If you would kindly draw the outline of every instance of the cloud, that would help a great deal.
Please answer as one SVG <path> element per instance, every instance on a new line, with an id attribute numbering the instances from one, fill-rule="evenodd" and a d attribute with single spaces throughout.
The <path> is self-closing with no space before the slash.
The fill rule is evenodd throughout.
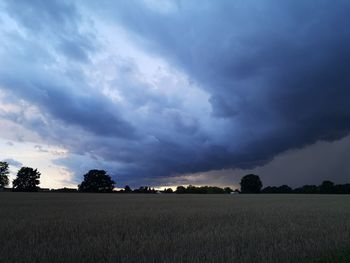
<path id="1" fill-rule="evenodd" d="M 270 162 L 263 166 L 247 170 L 239 169 L 223 169 L 206 172 L 202 172 L 191 174 L 185 174 L 169 178 L 167 177 L 158 179 L 153 183 L 156 185 L 208 185 L 231 186 L 234 188 L 239 188 L 239 182 L 244 175 L 251 173 L 258 174 L 262 180 L 264 186 L 278 186 L 286 184 L 292 187 L 299 187 L 303 185 L 310 184 L 320 185 L 322 181 L 327 180 L 342 184 L 350 181 L 350 169 L 347 156 L 350 149 L 350 136 L 347 136 L 342 139 L 334 142 L 329 142 L 321 141 L 302 149 L 294 150 L 285 152 L 277 156 Z"/>
<path id="2" fill-rule="evenodd" d="M 21 167 L 22 166 L 24 165 L 20 162 L 10 158 L 11 159 L 4 159 L 3 162 L 7 162 L 8 164 L 17 168 Z"/>
<path id="3" fill-rule="evenodd" d="M 0 67 L 0 89 L 6 93 L 8 106 L 0 105 L 1 121 L 35 132 L 41 139 L 34 139 L 37 145 L 61 145 L 71 154 L 55 161 L 81 176 L 84 169 L 105 167 L 122 183 L 153 182 L 172 176 L 224 169 L 252 169 L 266 164 L 283 152 L 311 145 L 321 140 L 334 141 L 348 135 L 350 127 L 350 108 L 348 103 L 350 78 L 347 72 L 350 62 L 349 50 L 350 33 L 342 29 L 350 21 L 346 12 L 350 3 L 324 0 L 317 4 L 303 1 L 283 1 L 269 0 L 262 3 L 255 1 L 166 1 L 161 4 L 155 1 L 102 1 L 96 2 L 94 1 L 6 1 L 0 13 L 0 30 L 3 40 L 0 46 L 0 59 L 5 67 Z"/>
<path id="4" fill-rule="evenodd" d="M 108 11 L 102 9 L 102 14 L 113 14 L 112 18 L 139 36 L 140 44 L 149 51 L 164 57 L 185 71 L 211 94 L 212 113 L 215 117 L 227 119 L 226 129 L 231 135 L 226 137 L 220 147 L 212 146 L 210 150 L 216 149 L 220 160 L 214 160 L 211 168 L 230 167 L 243 167 L 267 162 L 277 154 L 289 149 L 303 147 L 314 143 L 319 140 L 336 140 L 348 134 L 350 126 L 350 110 L 348 102 L 350 78 L 347 72 L 350 61 L 348 49 L 350 41 L 350 34 L 340 29 L 349 21 L 345 10 L 349 7 L 349 3 L 341 2 L 324 1 L 319 5 L 309 2 L 294 1 L 280 2 L 271 0 L 260 4 L 255 1 L 222 1 L 218 2 L 204 1 L 203 3 L 179 1 L 173 12 L 162 13 L 150 7 L 148 3 L 141 4 L 134 1 L 126 3 L 115 3 L 104 1 Z M 203 169 L 209 168 L 206 164 L 212 162 L 210 158 L 203 158 Z M 200 154 L 205 156 L 205 151 Z"/>
<path id="5" fill-rule="evenodd" d="M 82 69 L 79 65 L 71 64 L 71 60 L 66 60 L 56 52 L 52 52 L 51 47 L 55 45 L 57 39 L 49 34 L 45 42 L 39 38 L 46 34 L 33 37 L 31 32 L 36 26 L 36 17 L 33 21 L 27 21 L 27 25 L 33 23 L 29 28 L 31 35 L 23 35 L 19 32 L 4 32 L 5 45 L 0 48 L 2 61 L 7 64 L 7 68 L 2 68 L 0 72 L 0 84 L 3 90 L 40 108 L 41 111 L 50 114 L 54 118 L 61 120 L 70 125 L 75 125 L 99 135 L 129 137 L 134 135 L 132 126 L 118 114 L 118 106 L 114 104 L 105 96 L 89 85 L 86 80 L 86 76 L 82 73 Z M 74 16 L 74 12 L 66 12 L 67 7 L 71 9 L 71 5 L 62 8 L 63 14 L 61 19 L 67 27 L 71 25 L 74 30 L 64 29 L 61 33 L 60 39 L 71 39 L 84 38 L 86 35 L 76 37 L 77 25 L 68 23 L 76 20 L 72 18 L 64 18 L 69 15 Z M 28 6 L 30 11 L 25 12 L 26 18 L 21 17 L 21 13 L 12 14 L 17 20 L 10 23 L 14 23 L 35 16 L 33 6 L 23 1 L 23 5 Z M 52 22 L 46 14 L 43 19 L 47 19 L 46 27 L 53 31 L 58 27 L 57 21 Z M 80 40 L 69 44 L 69 49 L 80 48 L 90 44 L 81 44 Z M 44 0 L 42 8 L 46 8 L 45 14 L 54 7 L 47 7 L 48 3 Z M 78 52 L 75 56 L 86 56 Z M 13 11 L 13 7 L 9 4 L 8 9 Z M 26 8 L 19 5 L 18 9 Z"/>
<path id="6" fill-rule="evenodd" d="M 20 27 L 26 30 L 28 34 L 32 35 L 42 41 L 50 41 L 53 47 L 68 58 L 82 62 L 87 62 L 89 58 L 89 53 L 93 52 L 96 48 L 96 44 L 94 43 L 92 34 L 82 34 L 83 29 L 79 27 L 82 23 L 82 17 L 74 4 L 68 1 L 50 1 L 38 0 L 30 1 L 21 0 L 17 1 L 5 1 L 4 8 L 9 17 L 13 18 Z"/>

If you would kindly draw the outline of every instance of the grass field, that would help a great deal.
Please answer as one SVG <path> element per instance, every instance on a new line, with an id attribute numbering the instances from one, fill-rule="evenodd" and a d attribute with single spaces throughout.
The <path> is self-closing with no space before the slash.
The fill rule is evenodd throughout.
<path id="1" fill-rule="evenodd" d="M 336 251 L 346 251 L 350 246 L 350 196 L 304 195 L 186 195 L 80 194 L 47 193 L 0 193 L 0 262 L 251 262 L 337 262 L 333 256 Z M 322 261 L 312 261 L 320 257 L 326 259 Z"/>

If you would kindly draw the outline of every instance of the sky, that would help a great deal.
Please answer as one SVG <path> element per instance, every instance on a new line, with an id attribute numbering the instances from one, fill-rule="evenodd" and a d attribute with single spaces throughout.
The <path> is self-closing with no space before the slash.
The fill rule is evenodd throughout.
<path id="1" fill-rule="evenodd" d="M 302 0 L 236 0 L 186 0 L 71 1 L 65 0 L 2 0 L 0 5 L 0 159 L 10 163 L 11 179 L 21 165 L 37 168 L 41 173 L 41 187 L 75 187 L 89 169 L 104 169 L 115 179 L 118 187 L 147 185 L 156 187 L 194 184 L 238 187 L 241 176 L 250 173 L 258 173 L 265 185 L 288 185 L 318 184 L 324 180 L 331 180 L 337 183 L 350 182 L 350 103 L 350 60 L 349 1 L 341 0 L 306 1 Z"/>

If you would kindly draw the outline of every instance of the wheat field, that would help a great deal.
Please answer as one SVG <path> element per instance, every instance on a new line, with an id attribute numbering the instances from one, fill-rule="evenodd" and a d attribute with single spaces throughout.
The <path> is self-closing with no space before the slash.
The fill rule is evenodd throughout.
<path id="1" fill-rule="evenodd" d="M 350 248 L 350 196 L 314 195 L 187 195 L 165 194 L 161 195 L 143 194 L 78 194 L 56 193 L 0 193 L 0 262 L 250 262 L 301 262 L 321 256 L 329 256 L 336 251 Z"/>

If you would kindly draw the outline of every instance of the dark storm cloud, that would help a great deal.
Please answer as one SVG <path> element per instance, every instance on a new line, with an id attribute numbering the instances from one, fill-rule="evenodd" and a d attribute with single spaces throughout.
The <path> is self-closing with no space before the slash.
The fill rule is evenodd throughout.
<path id="1" fill-rule="evenodd" d="M 346 1 L 276 1 L 141 1 L 78 1 L 74 3 L 66 1 L 38 1 L 6 1 L 4 12 L 15 21 L 21 32 L 2 32 L 0 79 L 1 89 L 40 108 L 41 118 L 32 118 L 23 112 L 7 113 L 9 119 L 35 131 L 51 143 L 62 145 L 75 155 L 57 161 L 81 175 L 85 169 L 104 167 L 122 183 L 135 182 L 150 182 L 171 175 L 227 168 L 252 168 L 266 164 L 281 152 L 310 145 L 320 140 L 337 140 L 347 135 L 350 128 L 350 107 L 348 101 L 350 94 L 350 75 L 347 71 L 350 65 L 350 33 L 347 29 L 350 3 Z M 107 31 L 103 23 L 123 28 L 139 48 L 165 60 L 208 94 L 209 102 L 184 90 L 179 96 L 161 94 L 170 84 L 166 81 L 157 89 L 149 89 L 150 83 L 145 83 L 133 63 L 114 63 L 121 58 L 107 55 L 100 48 L 105 36 L 97 35 Z M 106 56 L 107 67 L 100 69 L 96 61 Z M 197 110 L 201 104 L 209 105 L 211 112 Z M 89 19 L 101 22 L 100 32 Z M 106 74 L 106 83 L 94 76 Z M 122 100 L 112 100 L 115 90 Z M 111 74 L 105 73 L 103 69 L 116 70 Z M 122 51 L 130 42 L 120 46 Z"/>
<path id="2" fill-rule="evenodd" d="M 149 51 L 158 53 L 187 72 L 193 78 L 207 89 L 211 96 L 214 117 L 227 119 L 229 124 L 225 128 L 233 135 L 226 138 L 226 145 L 201 147 L 198 154 L 198 163 L 190 153 L 189 163 L 184 162 L 184 170 L 201 170 L 226 167 L 248 167 L 265 163 L 270 160 L 277 154 L 291 148 L 297 148 L 314 143 L 319 140 L 336 140 L 348 134 L 350 127 L 350 109 L 348 101 L 350 94 L 350 77 L 348 70 L 350 63 L 350 33 L 346 28 L 350 21 L 347 11 L 350 7 L 350 3 L 346 1 L 272 1 L 176 1 L 172 9 L 162 11 L 146 2 L 132 1 L 116 3 L 104 1 L 112 17 L 143 38 L 141 43 L 149 47 Z M 178 164 L 182 161 L 181 157 L 176 157 Z"/>
<path id="3" fill-rule="evenodd" d="M 57 50 L 66 56 L 77 61 L 86 62 L 89 56 L 89 53 L 96 49 L 91 35 L 84 35 L 80 33 L 78 26 L 81 20 L 81 16 L 73 2 L 66 1 L 54 0 L 50 1 L 42 0 L 34 0 L 32 1 L 20 0 L 18 1 L 5 1 L 5 9 L 10 17 L 14 18 L 18 24 L 19 24 L 34 36 L 40 38 L 44 37 L 41 41 L 52 42 Z"/>
<path id="4" fill-rule="evenodd" d="M 34 32 L 38 31 L 43 30 L 49 26 L 53 30 L 60 32 L 66 30 L 70 30 L 71 26 L 73 28 L 75 23 L 78 18 L 75 6 L 73 4 L 66 1 L 62 1 L 52 0 L 54 1 L 36 0 L 29 1 L 23 0 L 16 1 L 5 1 L 5 6 L 8 13 L 12 16 L 25 27 L 30 29 Z"/>
<path id="5" fill-rule="evenodd" d="M 15 32 L 3 32 L 3 42 L 2 65 L 0 69 L 0 84 L 2 88 L 15 95 L 17 99 L 23 99 L 40 108 L 44 114 L 49 114 L 54 118 L 61 120 L 65 123 L 78 126 L 97 135 L 108 136 L 133 137 L 134 133 L 132 126 L 120 116 L 118 107 L 100 92 L 90 87 L 78 66 L 62 65 L 61 59 L 57 59 L 55 55 L 50 52 L 51 47 L 59 43 L 58 51 L 64 51 L 59 53 L 81 61 L 87 61 L 85 50 L 93 51 L 93 44 L 88 41 L 89 34 L 80 34 L 78 29 L 79 15 L 74 5 L 61 1 L 11 1 L 6 3 L 6 12 L 11 16 L 24 28 L 28 30 L 28 35 L 24 36 Z M 42 121 L 31 123 L 31 129 L 40 130 L 43 125 Z M 14 119 L 19 117 L 11 114 L 7 117 Z"/>
<path id="6" fill-rule="evenodd" d="M 108 136 L 132 137 L 134 133 L 132 126 L 126 121 L 118 115 L 118 109 L 106 98 L 102 95 L 91 90 L 81 87 L 78 93 L 74 86 L 58 85 L 54 84 L 52 79 L 48 80 L 44 78 L 40 79 L 32 78 L 29 83 L 25 80 L 21 80 L 11 75 L 0 75 L 0 81 L 9 91 L 41 108 L 44 113 L 48 113 L 55 118 L 63 121 L 68 124 L 75 125 L 93 133 L 97 135 Z M 39 129 L 43 125 L 42 120 L 38 119 L 30 124 L 32 129 Z M 21 118 L 22 114 L 11 114 L 8 118 L 16 119 Z M 83 94 L 84 90 L 88 93 Z"/>
<path id="7" fill-rule="evenodd" d="M 66 40 L 59 46 L 60 50 L 66 55 L 70 57 L 79 61 L 85 62 L 88 61 L 88 56 L 85 51 L 88 47 L 82 43 L 79 46 L 76 42 L 72 41 L 68 41 Z"/>

